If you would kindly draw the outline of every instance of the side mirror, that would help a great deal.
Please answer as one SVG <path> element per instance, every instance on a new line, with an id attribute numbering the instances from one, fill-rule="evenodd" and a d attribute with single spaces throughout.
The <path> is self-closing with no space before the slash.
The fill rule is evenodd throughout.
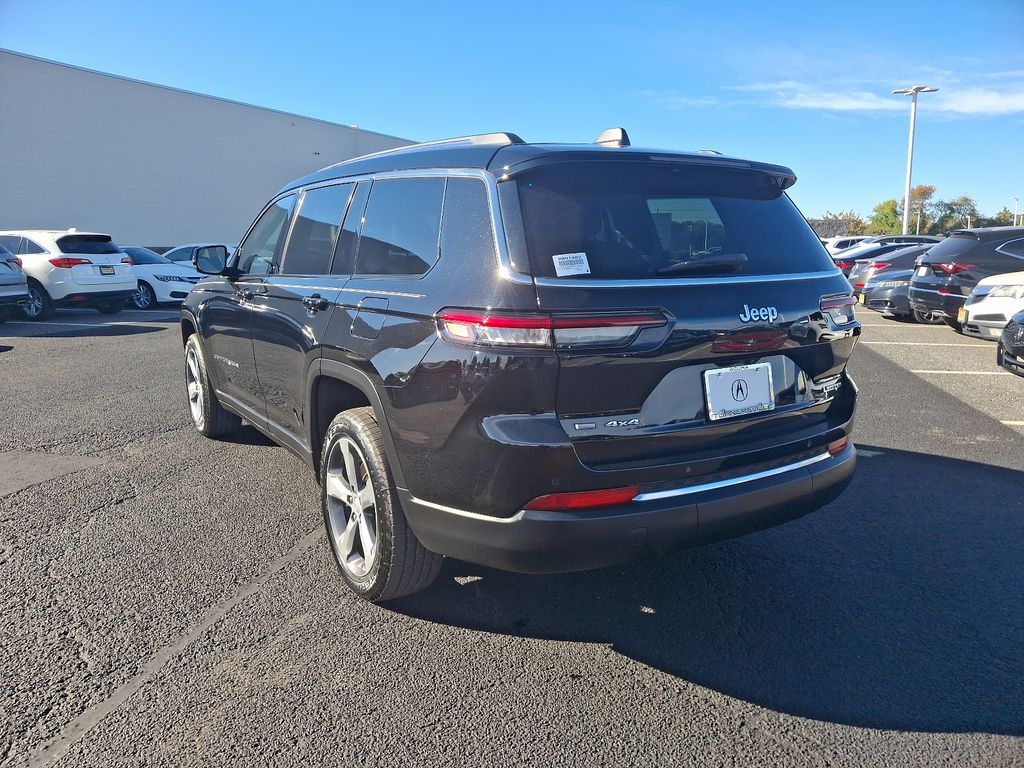
<path id="1" fill-rule="evenodd" d="M 228 258 L 228 252 L 226 247 L 222 245 L 213 245 L 196 248 L 193 253 L 192 263 L 195 269 L 202 273 L 212 275 L 220 275 L 224 274 Z"/>

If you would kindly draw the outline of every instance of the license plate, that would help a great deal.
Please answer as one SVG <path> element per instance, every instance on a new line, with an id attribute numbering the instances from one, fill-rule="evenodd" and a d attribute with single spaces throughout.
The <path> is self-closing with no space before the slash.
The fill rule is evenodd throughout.
<path id="1" fill-rule="evenodd" d="M 928 276 L 929 270 L 930 268 L 926 266 L 919 266 L 916 271 L 916 275 L 920 277 L 924 277 Z"/>
<path id="2" fill-rule="evenodd" d="M 717 420 L 773 410 L 775 406 L 771 366 L 767 362 L 757 364 L 714 369 L 704 372 L 707 408 L 709 420 Z"/>
<path id="3" fill-rule="evenodd" d="M 858 300 L 860 304 L 864 304 L 865 302 L 865 294 L 861 293 L 858 298 Z"/>
<path id="4" fill-rule="evenodd" d="M 957 316 L 957 322 L 962 324 L 967 321 L 967 313 L 965 308 L 959 308 Z"/>
<path id="5" fill-rule="evenodd" d="M 100 266 L 99 269 L 101 275 L 112 275 L 116 272 L 113 266 Z"/>

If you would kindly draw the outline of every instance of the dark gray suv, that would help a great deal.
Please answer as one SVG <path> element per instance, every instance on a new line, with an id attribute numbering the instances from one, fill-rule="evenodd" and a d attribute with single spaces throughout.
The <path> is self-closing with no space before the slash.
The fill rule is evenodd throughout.
<path id="1" fill-rule="evenodd" d="M 268 202 L 230 259 L 220 246 L 198 250 L 195 265 L 209 275 L 186 299 L 181 318 L 189 409 L 197 430 L 211 438 L 229 433 L 245 420 L 304 459 L 317 474 L 330 546 L 349 587 L 369 600 L 386 600 L 424 588 L 436 577 L 443 555 L 514 571 L 541 573 L 588 569 L 678 550 L 792 520 L 836 498 L 852 477 L 856 452 L 849 440 L 857 394 L 845 368 L 860 332 L 848 283 L 785 193 L 796 177 L 785 167 L 712 155 L 632 148 L 622 130 L 613 128 L 591 145 L 528 144 L 506 132 L 411 146 L 341 163 L 288 184 Z"/>

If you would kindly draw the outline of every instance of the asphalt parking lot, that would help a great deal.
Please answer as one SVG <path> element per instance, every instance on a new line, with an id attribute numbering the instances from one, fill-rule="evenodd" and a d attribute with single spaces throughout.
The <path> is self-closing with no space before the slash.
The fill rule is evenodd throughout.
<path id="1" fill-rule="evenodd" d="M 658 561 L 597 572 L 550 577 L 519 576 L 448 561 L 433 589 L 385 606 L 366 605 L 344 589 L 324 542 L 315 484 L 304 464 L 248 427 L 228 442 L 205 441 L 190 426 L 182 394 L 180 340 L 173 311 L 106 315 L 64 310 L 50 323 L 0 325 L 0 672 L 0 766 L 269 765 L 947 765 L 1024 766 L 1024 381 L 996 368 L 994 344 L 861 312 L 865 332 L 850 368 L 861 390 L 856 438 L 861 454 L 855 483 L 837 503 L 789 525 Z"/>

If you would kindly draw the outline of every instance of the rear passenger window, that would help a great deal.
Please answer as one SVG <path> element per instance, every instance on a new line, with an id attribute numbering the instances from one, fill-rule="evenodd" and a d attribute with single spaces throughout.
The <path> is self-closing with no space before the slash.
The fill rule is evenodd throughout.
<path id="1" fill-rule="evenodd" d="M 449 178 L 444 198 L 441 240 L 441 253 L 467 263 L 485 263 L 496 264 L 495 243 L 485 185 L 481 180 L 464 178 Z"/>
<path id="2" fill-rule="evenodd" d="M 445 178 L 406 178 L 374 181 L 365 213 L 357 252 L 356 273 L 366 275 L 421 275 L 428 271 L 437 260 L 441 213 L 445 187 Z"/>
<path id="3" fill-rule="evenodd" d="M 365 209 L 370 187 L 370 182 L 359 182 L 356 187 L 347 211 L 331 269 L 332 274 L 348 275 L 352 274 L 359 231 Z"/>
<path id="4" fill-rule="evenodd" d="M 306 191 L 302 198 L 281 264 L 280 273 L 296 275 L 316 275 L 329 273 L 331 260 L 341 226 L 341 222 L 352 188 L 351 183 L 318 188 Z"/>
<path id="5" fill-rule="evenodd" d="M 37 243 L 24 236 L 21 240 L 20 248 L 18 252 L 19 255 L 29 255 L 46 253 L 46 250 Z"/>
<path id="6" fill-rule="evenodd" d="M 1007 254 L 1020 258 L 1024 258 L 1024 238 L 1010 241 L 999 247 L 999 250 Z"/>

